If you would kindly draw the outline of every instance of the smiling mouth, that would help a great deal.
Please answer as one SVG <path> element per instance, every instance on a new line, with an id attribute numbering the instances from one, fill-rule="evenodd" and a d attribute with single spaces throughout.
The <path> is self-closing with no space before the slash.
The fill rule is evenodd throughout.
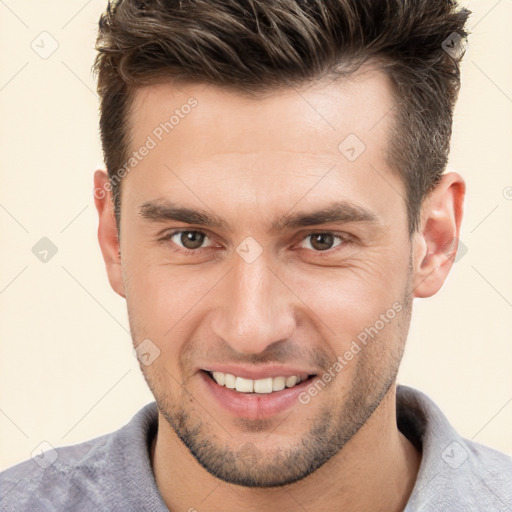
<path id="1" fill-rule="evenodd" d="M 269 394 L 280 391 L 286 388 L 292 388 L 305 381 L 313 378 L 317 375 L 309 375 L 305 374 L 285 377 L 286 376 L 277 376 L 254 380 L 245 378 L 231 374 L 215 371 L 215 372 L 203 370 L 210 378 L 220 386 L 243 393 L 254 394 Z"/>

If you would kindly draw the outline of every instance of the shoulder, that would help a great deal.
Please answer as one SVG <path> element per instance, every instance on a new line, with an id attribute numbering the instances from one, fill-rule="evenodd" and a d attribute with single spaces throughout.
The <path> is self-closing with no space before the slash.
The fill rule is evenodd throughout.
<path id="1" fill-rule="evenodd" d="M 421 480 L 422 491 L 416 495 L 417 503 L 422 503 L 423 507 L 417 510 L 463 510 L 467 512 L 494 511 L 505 511 L 512 510 L 512 457 L 468 439 L 454 436 L 451 440 L 444 440 L 442 445 L 432 451 L 430 468 L 423 472 Z M 433 506 L 438 508 L 428 508 Z"/>
<path id="2" fill-rule="evenodd" d="M 83 501 L 87 495 L 82 490 L 77 482 L 82 482 L 86 487 L 94 478 L 98 466 L 108 452 L 108 448 L 116 434 L 112 433 L 77 445 L 49 449 L 0 473 L 0 490 L 1 500 L 5 509 L 13 512 L 29 510 L 38 511 L 53 510 L 57 503 L 62 510 L 72 510 Z"/>
<path id="3" fill-rule="evenodd" d="M 446 484 L 452 479 L 454 472 L 460 481 L 461 493 L 465 493 L 465 499 L 470 503 L 486 510 L 512 510 L 512 457 L 487 446 L 465 438 L 459 438 L 452 441 L 443 451 L 441 456 L 447 468 L 444 477 L 440 475 L 440 481 Z"/>
<path id="4" fill-rule="evenodd" d="M 0 500 L 3 510 L 11 512 L 41 512 L 107 510 L 118 511 L 137 510 L 131 507 L 139 502 L 146 502 L 155 505 L 151 510 L 160 510 L 160 498 L 152 473 L 148 450 L 148 440 L 157 430 L 157 414 L 155 403 L 146 406 L 137 413 L 128 424 L 115 432 L 75 445 L 50 449 L 0 473 Z"/>
<path id="5" fill-rule="evenodd" d="M 495 468 L 500 472 L 508 476 L 512 491 L 512 456 L 509 456 L 504 453 L 487 446 L 474 441 L 462 438 L 470 455 L 476 463 L 480 464 L 486 467 Z"/>
<path id="6" fill-rule="evenodd" d="M 463 510 L 468 512 L 486 510 L 512 510 L 512 457 L 489 447 L 463 437 L 458 434 L 438 407 L 428 396 L 412 388 L 399 386 L 397 390 L 397 420 L 403 433 L 415 444 L 421 446 L 422 460 L 415 485 L 406 511 Z"/>

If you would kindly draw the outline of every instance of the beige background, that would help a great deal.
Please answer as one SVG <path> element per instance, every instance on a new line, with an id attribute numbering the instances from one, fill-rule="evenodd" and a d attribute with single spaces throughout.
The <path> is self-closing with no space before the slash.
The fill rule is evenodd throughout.
<path id="1" fill-rule="evenodd" d="M 128 421 L 140 407 L 152 399 L 132 354 L 125 304 L 109 287 L 96 237 L 97 222 L 92 193 L 92 172 L 102 165 L 97 123 L 98 103 L 91 71 L 97 20 L 107 0 L 28 1 L 4 0 L 0 2 L 0 44 L 3 52 L 0 70 L 0 178 L 0 341 L 0 470 L 24 459 L 44 440 L 54 446 L 73 444 L 115 430 Z M 512 454 L 512 65 L 512 0 L 475 0 L 463 2 L 474 12 L 469 26 L 472 32 L 463 68 L 463 87 L 456 112 L 450 166 L 463 174 L 469 186 L 461 240 L 469 250 L 456 264 L 450 277 L 439 296 L 416 302 L 408 345 L 399 381 L 422 389 L 436 401 L 462 435 Z M 42 237 L 48 237 L 59 250 L 47 263 L 38 261 L 31 249 Z M 50 50 L 54 39 L 60 46 L 50 57 L 43 59 L 30 47 L 33 40 L 39 52 Z"/>

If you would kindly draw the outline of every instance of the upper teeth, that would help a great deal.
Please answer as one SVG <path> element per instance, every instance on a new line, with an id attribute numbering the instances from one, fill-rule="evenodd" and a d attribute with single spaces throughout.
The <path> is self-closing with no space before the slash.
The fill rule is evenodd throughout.
<path id="1" fill-rule="evenodd" d="M 213 379 L 220 385 L 240 392 L 249 393 L 269 393 L 282 390 L 286 387 L 290 388 L 301 382 L 300 376 L 292 376 L 286 377 L 282 376 L 265 378 L 256 380 L 248 379 L 242 377 L 238 377 L 231 374 L 219 372 L 212 372 Z"/>

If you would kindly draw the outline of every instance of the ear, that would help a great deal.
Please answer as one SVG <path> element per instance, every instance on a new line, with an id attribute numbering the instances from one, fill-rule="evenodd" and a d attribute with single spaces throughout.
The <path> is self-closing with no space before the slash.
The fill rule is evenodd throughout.
<path id="1" fill-rule="evenodd" d="M 105 263 L 108 277 L 110 284 L 114 291 L 125 298 L 124 286 L 122 278 L 120 246 L 111 192 L 111 188 L 107 173 L 102 170 L 97 170 L 94 175 L 94 195 L 95 205 L 99 216 L 98 237 L 99 243 Z"/>
<path id="2" fill-rule="evenodd" d="M 463 214 L 463 203 L 465 192 L 465 184 L 463 179 L 458 173 L 450 172 L 442 176 L 441 180 L 425 200 L 422 206 L 420 226 L 414 240 L 414 297 L 422 298 L 431 296 L 439 291 L 446 279 L 455 259 L 459 240 L 460 226 Z"/>

